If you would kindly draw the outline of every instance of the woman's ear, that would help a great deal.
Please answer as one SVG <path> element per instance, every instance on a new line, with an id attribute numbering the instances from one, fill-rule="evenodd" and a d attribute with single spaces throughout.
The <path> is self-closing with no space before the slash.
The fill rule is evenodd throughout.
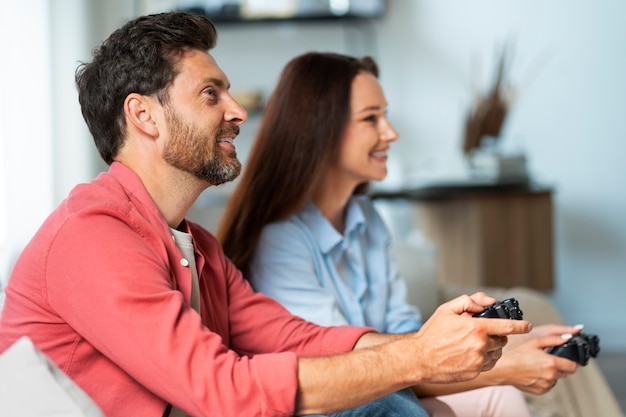
<path id="1" fill-rule="evenodd" d="M 130 124 L 143 133 L 152 137 L 157 137 L 159 134 L 159 130 L 155 112 L 155 100 L 147 96 L 135 93 L 131 93 L 126 98 L 124 102 L 124 110 L 128 126 L 127 128 L 131 128 Z"/>

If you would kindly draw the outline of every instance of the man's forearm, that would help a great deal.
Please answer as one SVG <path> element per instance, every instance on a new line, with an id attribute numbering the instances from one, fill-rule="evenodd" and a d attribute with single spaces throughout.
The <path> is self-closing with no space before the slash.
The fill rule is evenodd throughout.
<path id="1" fill-rule="evenodd" d="M 369 332 L 362 335 L 354 346 L 354 350 L 357 350 L 377 346 L 394 341 L 399 340 L 407 336 L 407 334 L 385 334 L 373 332 Z"/>
<path id="2" fill-rule="evenodd" d="M 368 337 L 363 341 L 362 346 L 355 346 L 355 351 L 341 355 L 300 359 L 298 372 L 299 386 L 296 404 L 296 414 L 327 414 L 355 407 L 412 385 L 421 378 L 418 368 L 408 370 L 405 361 L 394 359 L 404 357 L 397 343 L 389 344 L 384 342 L 394 340 L 381 337 Z M 372 336 L 378 335 L 371 332 Z"/>

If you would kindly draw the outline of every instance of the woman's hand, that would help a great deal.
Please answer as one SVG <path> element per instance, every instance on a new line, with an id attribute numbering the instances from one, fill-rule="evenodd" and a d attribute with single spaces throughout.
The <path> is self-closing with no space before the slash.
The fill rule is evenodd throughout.
<path id="1" fill-rule="evenodd" d="M 571 333 L 560 333 L 564 331 L 573 332 L 579 332 L 580 328 L 565 326 L 548 325 L 539 327 L 526 335 L 515 335 L 509 337 L 509 343 L 515 345 L 509 346 L 496 366 L 494 371 L 503 376 L 502 385 L 512 385 L 523 391 L 539 395 L 548 392 L 556 383 L 558 379 L 573 373 L 579 368 L 576 362 L 547 353 L 547 349 L 553 346 L 560 345 L 567 341 L 571 337 Z"/>

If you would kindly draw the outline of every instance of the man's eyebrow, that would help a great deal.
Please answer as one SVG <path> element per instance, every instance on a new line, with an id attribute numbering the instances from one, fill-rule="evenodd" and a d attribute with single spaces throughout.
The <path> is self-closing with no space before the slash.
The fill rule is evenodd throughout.
<path id="1" fill-rule="evenodd" d="M 203 82 L 206 84 L 214 84 L 216 87 L 229 89 L 230 88 L 230 84 L 226 84 L 225 81 L 219 78 L 210 77 L 210 78 L 205 79 Z"/>

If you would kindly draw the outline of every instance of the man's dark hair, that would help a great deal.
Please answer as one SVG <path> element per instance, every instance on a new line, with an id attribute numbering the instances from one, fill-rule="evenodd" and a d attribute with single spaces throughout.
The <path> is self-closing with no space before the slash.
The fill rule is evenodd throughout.
<path id="1" fill-rule="evenodd" d="M 212 22 L 204 16 L 183 12 L 171 12 L 138 17 L 114 32 L 98 47 L 93 50 L 93 62 L 80 64 L 76 72 L 76 81 L 82 113 L 92 135 L 100 155 L 107 164 L 112 163 L 125 138 L 126 126 L 123 107 L 124 101 L 129 94 L 155 95 L 162 104 L 169 103 L 168 88 L 177 74 L 176 66 L 182 54 L 190 50 L 208 51 L 215 46 L 217 39 L 217 32 Z"/>

